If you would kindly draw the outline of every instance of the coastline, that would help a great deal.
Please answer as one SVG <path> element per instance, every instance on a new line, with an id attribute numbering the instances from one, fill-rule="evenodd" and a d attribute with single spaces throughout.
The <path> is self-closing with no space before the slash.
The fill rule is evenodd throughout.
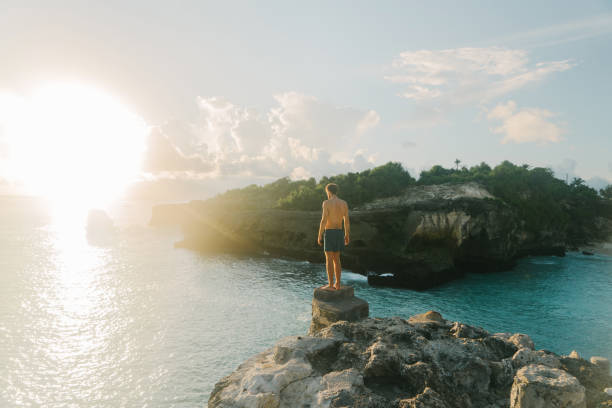
<path id="1" fill-rule="evenodd" d="M 590 252 L 596 255 L 599 254 L 601 255 L 612 256 L 612 236 L 605 241 L 594 243 L 588 245 L 580 246 L 578 250 L 582 252 L 583 251 Z"/>

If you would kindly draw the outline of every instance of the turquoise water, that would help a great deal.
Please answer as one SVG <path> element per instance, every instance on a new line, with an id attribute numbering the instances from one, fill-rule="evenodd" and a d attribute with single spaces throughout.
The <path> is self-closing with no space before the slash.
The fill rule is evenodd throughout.
<path id="1" fill-rule="evenodd" d="M 92 245 L 86 241 L 82 225 L 56 221 L 38 201 L 0 198 L 0 406 L 91 407 L 183 407 L 204 406 L 216 381 L 236 368 L 246 358 L 265 349 L 283 336 L 306 333 L 309 323 L 312 288 L 324 283 L 324 266 L 288 260 L 208 256 L 172 247 L 181 234 L 175 230 L 155 230 L 146 226 L 150 211 L 147 206 L 126 204 L 111 214 L 120 226 L 118 233 L 102 245 Z M 503 331 L 528 333 L 539 347 L 563 354 L 575 349 L 583 356 L 600 355 L 612 358 L 612 305 L 612 257 L 598 256 L 588 257 L 573 252 L 564 258 L 538 257 L 523 259 L 514 271 L 485 275 L 473 275 L 428 291 L 418 292 L 398 289 L 369 287 L 363 276 L 345 272 L 343 282 L 355 286 L 357 295 L 369 301 L 372 316 L 408 316 L 432 309 L 441 312 L 445 318 L 481 326 L 492 332 Z"/>

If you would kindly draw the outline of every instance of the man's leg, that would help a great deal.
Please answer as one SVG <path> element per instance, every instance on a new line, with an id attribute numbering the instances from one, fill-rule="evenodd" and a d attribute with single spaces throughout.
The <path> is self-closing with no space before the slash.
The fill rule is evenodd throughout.
<path id="1" fill-rule="evenodd" d="M 335 283 L 334 287 L 337 289 L 340 289 L 341 269 L 340 254 L 339 250 L 338 252 L 333 252 L 333 260 L 335 276 Z"/>
<path id="2" fill-rule="evenodd" d="M 323 288 L 327 288 L 332 289 L 333 287 L 333 283 L 334 265 L 332 252 L 326 251 L 325 250 L 326 264 L 326 268 L 328 279 L 328 285 Z"/>

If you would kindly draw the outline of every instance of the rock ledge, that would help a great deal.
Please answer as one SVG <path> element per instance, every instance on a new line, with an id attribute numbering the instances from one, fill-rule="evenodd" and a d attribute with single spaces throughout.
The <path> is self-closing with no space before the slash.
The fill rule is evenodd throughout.
<path id="1" fill-rule="evenodd" d="M 560 356 L 544 350 L 536 350 L 533 341 L 525 334 L 498 333 L 492 334 L 481 328 L 444 319 L 439 312 L 431 311 L 405 319 L 399 317 L 385 318 L 367 318 L 367 302 L 354 297 L 353 289 L 347 287 L 335 292 L 316 288 L 313 300 L 313 322 L 309 336 L 290 336 L 279 341 L 274 347 L 256 355 L 239 366 L 237 370 L 217 383 L 207 404 L 211 408 L 293 408 L 301 407 L 402 408 L 415 407 L 462 408 L 466 407 L 481 408 L 573 407 L 599 408 L 612 406 L 612 397 L 603 390 L 612 387 L 612 377 L 604 369 L 608 363 L 599 357 L 594 364 L 578 357 Z"/>

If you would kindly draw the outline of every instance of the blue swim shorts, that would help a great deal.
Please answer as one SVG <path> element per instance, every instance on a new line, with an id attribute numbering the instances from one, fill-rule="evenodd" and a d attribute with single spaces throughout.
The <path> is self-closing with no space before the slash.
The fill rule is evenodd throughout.
<path id="1" fill-rule="evenodd" d="M 342 229 L 326 229 L 324 232 L 324 251 L 331 251 L 335 252 L 344 250 L 344 233 Z"/>

